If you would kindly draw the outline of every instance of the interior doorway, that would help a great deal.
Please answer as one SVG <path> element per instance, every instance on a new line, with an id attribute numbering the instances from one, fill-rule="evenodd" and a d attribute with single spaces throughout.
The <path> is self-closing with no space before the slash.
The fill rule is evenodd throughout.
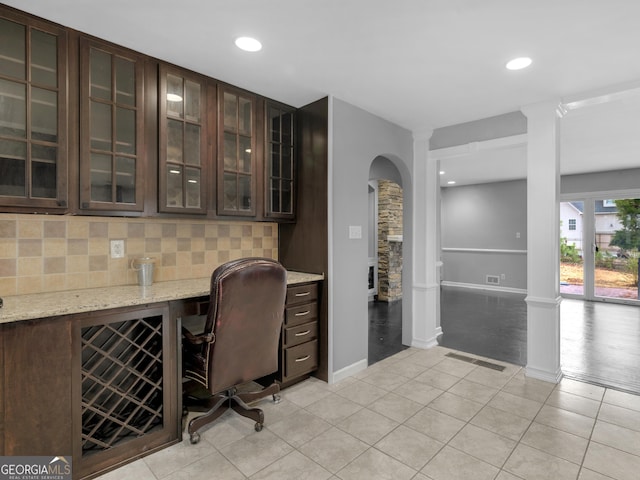
<path id="1" fill-rule="evenodd" d="M 378 179 L 369 181 L 368 292 L 369 329 L 368 334 L 368 361 L 369 365 L 388 357 L 405 348 L 402 344 L 402 293 L 403 233 L 403 191 L 401 186 L 393 180 Z"/>

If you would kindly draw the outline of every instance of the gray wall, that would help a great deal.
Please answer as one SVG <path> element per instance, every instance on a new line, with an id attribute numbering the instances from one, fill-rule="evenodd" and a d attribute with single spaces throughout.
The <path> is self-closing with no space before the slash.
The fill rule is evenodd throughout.
<path id="1" fill-rule="evenodd" d="M 526 181 L 520 180 L 465 186 L 441 188 L 441 240 L 443 268 L 441 280 L 450 282 L 480 285 L 486 285 L 486 275 L 505 275 L 505 279 L 500 281 L 500 287 L 512 289 L 526 289 L 526 254 L 519 251 L 526 251 L 527 233 L 527 201 Z M 450 251 L 446 249 L 471 249 L 475 251 Z M 496 252 L 491 250 L 504 250 L 507 252 Z"/>
<path id="2" fill-rule="evenodd" d="M 634 169 L 621 170 L 583 174 L 573 175 L 566 175 L 561 177 L 561 194 L 574 194 L 594 192 L 610 192 L 618 190 L 629 190 L 640 189 L 640 168 Z"/>
<path id="3" fill-rule="evenodd" d="M 331 178 L 332 212 L 331 265 L 330 290 L 332 309 L 333 372 L 355 364 L 368 357 L 368 295 L 367 291 L 368 199 L 368 183 L 371 164 L 377 156 L 382 156 L 394 163 L 400 174 L 404 191 L 404 219 L 412 219 L 412 182 L 413 140 L 411 132 L 340 100 L 332 97 L 332 115 L 330 119 L 330 134 L 332 138 L 330 158 L 332 173 Z M 412 258 L 410 254 L 405 256 L 403 278 L 404 291 L 403 306 L 403 319 L 411 319 L 411 293 Z M 362 227 L 363 239 L 357 240 L 348 238 L 349 225 L 358 225 Z M 405 220 L 405 239 L 410 239 L 412 235 L 411 225 Z M 410 241 L 405 244 L 408 252 L 412 250 Z"/>

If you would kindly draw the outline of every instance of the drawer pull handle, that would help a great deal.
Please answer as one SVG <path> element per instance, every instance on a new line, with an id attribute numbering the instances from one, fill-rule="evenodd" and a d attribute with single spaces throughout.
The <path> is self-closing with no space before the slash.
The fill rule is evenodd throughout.
<path id="1" fill-rule="evenodd" d="M 294 361 L 297 362 L 301 362 L 305 361 L 310 358 L 310 355 L 306 355 L 305 357 L 298 358 Z"/>
<path id="2" fill-rule="evenodd" d="M 305 336 L 307 335 L 312 331 L 308 330 L 307 331 L 296 333 L 295 334 L 296 337 Z"/>
<path id="3" fill-rule="evenodd" d="M 301 316 L 305 316 L 309 314 L 310 312 L 310 310 L 308 310 L 306 311 L 297 313 L 294 315 L 298 317 Z"/>
<path id="4" fill-rule="evenodd" d="M 310 291 L 306 291 L 308 292 L 296 293 L 295 296 L 298 297 L 302 297 L 310 295 L 311 293 Z"/>

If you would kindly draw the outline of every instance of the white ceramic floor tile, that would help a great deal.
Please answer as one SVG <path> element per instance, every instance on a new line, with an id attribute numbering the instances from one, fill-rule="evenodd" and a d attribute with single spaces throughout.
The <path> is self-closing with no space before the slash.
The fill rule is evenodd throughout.
<path id="1" fill-rule="evenodd" d="M 325 480 L 331 477 L 331 473 L 304 455 L 297 451 L 293 451 L 270 465 L 251 476 L 251 480 L 298 480 L 302 479 L 309 480 Z"/>
<path id="2" fill-rule="evenodd" d="M 557 388 L 560 390 L 575 394 L 581 396 L 600 402 L 603 398 L 605 392 L 605 388 L 583 382 L 579 382 L 568 378 L 563 378 Z"/>
<path id="3" fill-rule="evenodd" d="M 512 440 L 471 424 L 467 424 L 448 444 L 453 447 L 499 468 L 503 465 L 515 447 L 517 442 Z"/>
<path id="4" fill-rule="evenodd" d="M 499 469 L 491 465 L 451 447 L 446 446 L 420 471 L 435 480 L 466 480 L 470 479 L 479 480 L 492 480 L 497 476 Z"/>
<path id="5" fill-rule="evenodd" d="M 576 480 L 580 466 L 522 444 L 519 444 L 514 451 L 504 466 L 504 470 L 514 474 L 526 480 Z"/>
<path id="6" fill-rule="evenodd" d="M 265 428 L 260 432 L 256 432 L 222 448 L 220 451 L 233 465 L 245 475 L 249 476 L 255 473 L 291 452 L 293 447 Z"/>
<path id="7" fill-rule="evenodd" d="M 316 402 L 306 407 L 307 411 L 321 418 L 331 424 L 335 424 L 352 415 L 364 407 L 338 394 L 331 393 L 331 394 L 322 398 Z"/>
<path id="8" fill-rule="evenodd" d="M 591 440 L 635 455 L 640 455 L 640 432 L 602 421 L 597 420 Z"/>
<path id="9" fill-rule="evenodd" d="M 339 478 L 345 480 L 408 480 L 414 477 L 417 471 L 378 450 L 372 448 L 367 450 L 361 455 L 336 474 Z"/>
<path id="10" fill-rule="evenodd" d="M 388 394 L 370 404 L 368 408 L 377 412 L 397 422 L 404 422 L 418 411 L 424 407 L 421 404 L 412 400 L 406 398 L 395 393 L 388 393 Z"/>
<path id="11" fill-rule="evenodd" d="M 273 432 L 292 446 L 298 447 L 319 435 L 330 428 L 330 424 L 319 417 L 303 409 L 295 411 L 289 416 L 267 428 Z"/>
<path id="12" fill-rule="evenodd" d="M 583 464 L 585 468 L 605 475 L 618 480 L 636 480 L 639 478 L 640 466 L 640 457 L 594 442 L 591 442 L 588 448 L 586 456 Z"/>
<path id="13" fill-rule="evenodd" d="M 465 422 L 428 407 L 425 407 L 403 424 L 436 440 L 446 443 L 459 431 L 464 427 Z"/>
<path id="14" fill-rule="evenodd" d="M 426 405 L 442 394 L 445 391 L 422 382 L 420 382 L 414 379 L 399 387 L 394 393 L 414 401 L 422 405 Z"/>
<path id="15" fill-rule="evenodd" d="M 544 405 L 538 414 L 535 419 L 536 422 L 556 428 L 588 439 L 591 435 L 595 422 L 594 418 L 588 417 L 556 407 L 549 405 Z"/>
<path id="16" fill-rule="evenodd" d="M 493 398 L 499 391 L 500 389 L 488 387 L 484 385 L 464 379 L 462 379 L 448 390 L 448 393 L 452 393 L 464 398 L 485 404 Z"/>
<path id="17" fill-rule="evenodd" d="M 470 423 L 511 439 L 516 441 L 520 439 L 530 425 L 530 421 L 522 417 L 488 406 L 486 406 L 472 419 Z"/>
<path id="18" fill-rule="evenodd" d="M 488 402 L 488 405 L 493 407 L 519 416 L 531 420 L 533 420 L 542 407 L 542 403 L 524 398 L 519 396 L 504 392 L 500 392 Z"/>
<path id="19" fill-rule="evenodd" d="M 554 384 L 535 379 L 530 378 L 523 375 L 516 375 L 507 383 L 502 391 L 531 400 L 544 403 L 554 389 Z"/>
<path id="20" fill-rule="evenodd" d="M 523 437 L 520 443 L 533 447 L 550 454 L 578 464 L 582 462 L 588 444 L 588 440 L 584 438 L 541 424 L 534 422 L 529 428 Z"/>
<path id="21" fill-rule="evenodd" d="M 338 423 L 337 427 L 364 442 L 370 445 L 373 445 L 399 425 L 399 423 L 367 408 L 363 408 L 354 414 Z"/>
<path id="22" fill-rule="evenodd" d="M 299 451 L 313 460 L 334 474 L 339 471 L 369 448 L 367 444 L 347 433 L 337 428 L 333 427 L 299 448 Z"/>
<path id="23" fill-rule="evenodd" d="M 640 411 L 633 410 L 619 406 L 603 403 L 599 413 L 598 419 L 640 432 Z"/>
<path id="24" fill-rule="evenodd" d="M 608 389 L 604 396 L 603 402 L 615 405 L 636 411 L 640 411 L 640 395 L 634 395 L 624 392 Z"/>
<path id="25" fill-rule="evenodd" d="M 445 444 L 403 425 L 401 425 L 375 444 L 376 448 L 400 461 L 405 464 L 417 470 L 421 469 Z"/>
<path id="26" fill-rule="evenodd" d="M 246 477 L 234 466 L 219 453 L 214 450 L 210 455 L 191 464 L 167 476 L 162 478 L 162 480 L 244 480 Z M 125 476 L 120 479 L 129 478 L 139 478 Z"/>
<path id="27" fill-rule="evenodd" d="M 338 390 L 336 393 L 362 406 L 367 406 L 388 393 L 387 391 L 374 385 L 359 380 L 342 389 Z"/>
<path id="28" fill-rule="evenodd" d="M 561 390 L 555 389 L 549 397 L 546 403 L 553 406 L 594 418 L 597 416 L 601 403 L 601 402 Z"/>
<path id="29" fill-rule="evenodd" d="M 448 392 L 445 392 L 429 404 L 429 407 L 459 419 L 465 422 L 469 421 L 474 416 L 483 408 L 483 404 L 453 394 Z"/>
<path id="30" fill-rule="evenodd" d="M 144 458 L 146 464 L 156 477 L 160 479 L 189 465 L 211 454 L 214 447 L 203 438 L 200 442 L 194 445 L 190 444 L 188 440 L 184 440 L 180 443 L 171 446 L 167 448 L 154 453 Z"/>
<path id="31" fill-rule="evenodd" d="M 127 478 L 134 478 L 137 480 L 157 480 L 157 478 L 143 459 L 140 459 L 96 478 L 95 480 L 121 480 Z"/>

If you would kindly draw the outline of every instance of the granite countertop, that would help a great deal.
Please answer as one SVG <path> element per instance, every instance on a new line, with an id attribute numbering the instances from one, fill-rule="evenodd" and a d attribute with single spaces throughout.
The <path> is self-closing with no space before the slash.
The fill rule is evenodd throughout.
<path id="1" fill-rule="evenodd" d="M 157 282 L 147 287 L 132 285 L 85 289 L 70 291 L 30 294 L 4 297 L 4 307 L 0 309 L 0 324 L 42 318 L 122 307 L 169 301 L 209 295 L 210 283 L 210 277 L 205 278 Z M 323 275 L 299 272 L 287 271 L 287 285 L 323 280 Z"/>

